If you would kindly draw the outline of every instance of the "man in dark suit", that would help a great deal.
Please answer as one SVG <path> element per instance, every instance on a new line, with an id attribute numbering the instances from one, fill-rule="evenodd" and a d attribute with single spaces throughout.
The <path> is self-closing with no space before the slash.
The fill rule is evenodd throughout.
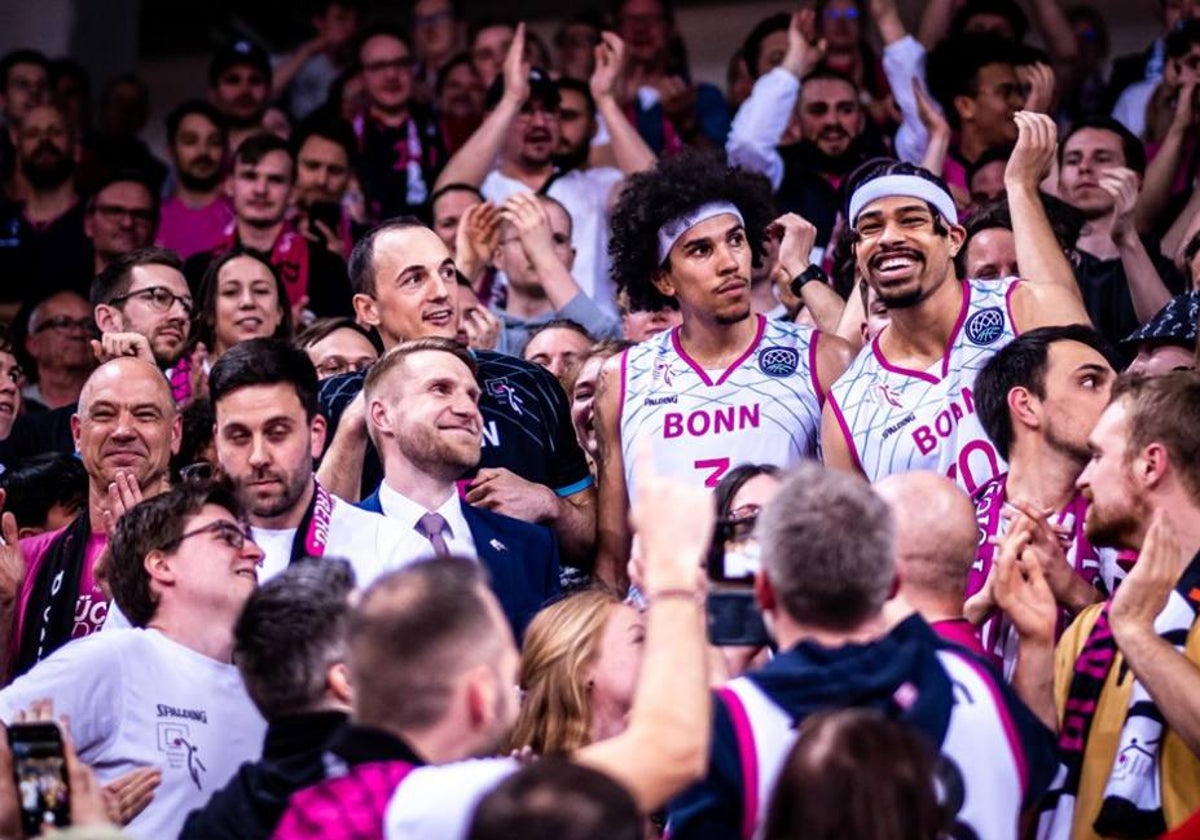
<path id="1" fill-rule="evenodd" d="M 559 556 L 557 544 L 550 529 L 467 504 L 459 495 L 456 482 L 479 462 L 482 442 L 482 418 L 478 408 L 479 392 L 474 361 L 467 349 L 447 338 L 425 338 L 400 344 L 384 355 L 371 369 L 364 385 L 368 430 L 384 462 L 384 480 L 377 493 L 363 501 L 362 506 L 396 520 L 407 535 L 412 557 L 460 555 L 475 556 L 490 571 L 491 585 L 519 639 L 530 618 L 558 590 Z"/>

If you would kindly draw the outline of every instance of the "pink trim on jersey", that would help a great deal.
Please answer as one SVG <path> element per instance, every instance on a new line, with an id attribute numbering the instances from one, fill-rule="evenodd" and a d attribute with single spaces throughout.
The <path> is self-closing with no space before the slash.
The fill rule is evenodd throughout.
<path id="1" fill-rule="evenodd" d="M 819 330 L 814 330 L 811 336 L 809 347 L 809 362 L 810 374 L 815 393 L 817 397 L 819 406 L 823 405 L 825 401 L 826 393 L 820 381 L 818 367 L 817 347 L 821 333 Z"/>
<path id="2" fill-rule="evenodd" d="M 742 837 L 748 840 L 753 837 L 759 809 L 758 796 L 758 765 L 753 733 L 744 704 L 735 692 L 726 687 L 716 689 L 715 693 L 724 703 L 729 713 L 738 747 L 739 757 L 742 772 L 744 793 L 743 808 Z"/>
<path id="3" fill-rule="evenodd" d="M 996 677 L 988 672 L 984 665 L 970 656 L 959 656 L 959 660 L 966 664 L 976 672 L 987 687 L 998 713 L 1018 771 L 1023 799 L 1029 795 L 1029 780 L 1027 760 L 1023 745 L 1018 735 L 1010 712 L 996 684 Z"/>
<path id="4" fill-rule="evenodd" d="M 872 350 L 880 365 L 886 370 L 901 375 L 921 379 L 934 384 L 938 384 L 947 375 L 950 355 L 959 333 L 966 319 L 970 304 L 970 288 L 967 281 L 958 281 L 961 287 L 963 298 L 960 312 L 943 351 L 941 373 L 940 377 L 931 374 L 927 371 L 917 371 L 892 365 L 884 356 L 880 343 L 884 330 L 879 331 L 872 343 Z"/>
<path id="5" fill-rule="evenodd" d="M 707 386 L 720 385 L 736 370 L 741 366 L 757 347 L 760 342 L 765 331 L 766 320 L 764 316 L 757 314 L 757 330 L 754 338 L 743 354 L 736 359 L 722 374 L 715 383 L 711 379 L 703 367 L 688 355 L 683 348 L 679 336 L 682 328 L 678 326 L 672 329 L 671 334 L 672 346 L 681 359 L 693 369 Z"/>
<path id="6" fill-rule="evenodd" d="M 1018 280 L 1010 285 L 1006 292 L 1005 299 L 1005 306 L 1007 315 L 1015 336 L 1019 336 L 1021 332 L 1017 325 L 1017 322 L 1013 314 L 1012 307 L 1012 296 L 1014 291 L 1020 286 L 1022 281 Z"/>
<path id="7" fill-rule="evenodd" d="M 834 393 L 831 390 L 827 395 L 827 401 L 832 410 L 840 428 L 849 450 L 854 463 L 862 474 L 866 474 L 852 434 L 841 410 L 837 403 Z"/>

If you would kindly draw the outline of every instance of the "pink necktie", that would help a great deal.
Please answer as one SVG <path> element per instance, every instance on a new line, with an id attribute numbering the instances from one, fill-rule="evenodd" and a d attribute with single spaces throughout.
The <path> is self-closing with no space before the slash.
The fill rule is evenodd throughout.
<path id="1" fill-rule="evenodd" d="M 416 530 L 430 541 L 437 557 L 449 557 L 449 551 L 443 535 L 447 528 L 446 520 L 438 513 L 427 513 L 421 517 L 416 526 Z"/>

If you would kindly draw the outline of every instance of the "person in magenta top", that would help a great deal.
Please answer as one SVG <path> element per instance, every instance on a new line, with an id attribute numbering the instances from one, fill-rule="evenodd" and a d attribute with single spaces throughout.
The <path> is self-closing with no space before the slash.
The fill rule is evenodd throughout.
<path id="1" fill-rule="evenodd" d="M 22 674 L 67 642 L 99 630 L 107 617 L 108 599 L 98 585 L 94 565 L 107 544 L 107 534 L 127 505 L 167 490 L 170 455 L 178 449 L 183 427 L 167 381 L 156 367 L 140 359 L 124 356 L 100 366 L 84 385 L 78 408 L 71 422 L 77 450 L 89 475 L 88 508 L 62 529 L 17 542 L 17 524 L 8 516 L 4 526 L 6 565 L 25 564 L 24 578 L 7 579 L 17 590 L 0 593 L 0 603 L 16 604 L 10 616 L 0 616 L 0 643 L 6 650 L 5 668 L 10 676 Z"/>
<path id="2" fill-rule="evenodd" d="M 213 249 L 224 241 L 226 230 L 234 218 L 233 206 L 221 191 L 227 153 L 227 129 L 223 118 L 214 106 L 201 100 L 192 100 L 179 105 L 168 116 L 166 121 L 168 148 L 173 163 L 176 185 L 174 193 L 162 202 L 157 244 L 177 251 L 184 259 L 196 253 Z"/>

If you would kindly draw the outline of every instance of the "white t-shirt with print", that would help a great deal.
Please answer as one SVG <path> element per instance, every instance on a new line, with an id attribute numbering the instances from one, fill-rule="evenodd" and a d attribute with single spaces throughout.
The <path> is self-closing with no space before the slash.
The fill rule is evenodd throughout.
<path id="1" fill-rule="evenodd" d="M 66 644 L 0 693 L 0 719 L 6 724 L 39 698 L 52 698 L 55 716 L 68 715 L 71 734 L 81 759 L 93 768 L 103 784 L 139 767 L 154 766 L 162 770 L 162 782 L 150 804 L 127 828 L 132 836 L 149 840 L 177 837 L 189 812 L 206 804 L 214 792 L 224 786 L 242 763 L 259 759 L 266 725 L 247 694 L 235 666 L 211 659 L 170 639 L 155 629 L 111 629 Z"/>

